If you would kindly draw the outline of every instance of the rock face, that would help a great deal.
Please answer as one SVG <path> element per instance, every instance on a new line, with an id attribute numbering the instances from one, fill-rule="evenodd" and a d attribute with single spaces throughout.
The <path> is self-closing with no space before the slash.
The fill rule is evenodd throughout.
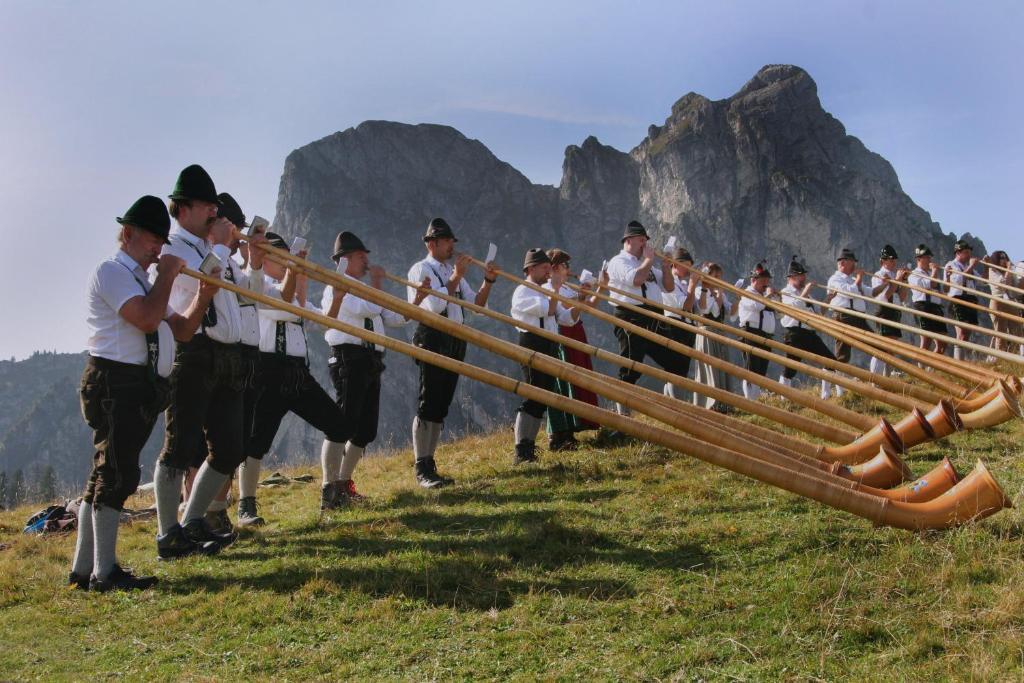
<path id="1" fill-rule="evenodd" d="M 693 92 L 680 99 L 662 126 L 651 126 L 647 137 L 628 154 L 602 144 L 594 136 L 566 149 L 560 187 L 536 185 L 474 141 L 447 127 L 370 121 L 298 149 L 286 159 L 275 225 L 280 232 L 304 235 L 317 245 L 317 256 L 323 260 L 337 231 L 353 230 L 374 250 L 371 259 L 400 275 L 425 252 L 420 238 L 431 216 L 445 216 L 460 238 L 459 248 L 482 257 L 490 240 L 498 245 L 501 268 L 518 273 L 523 252 L 531 246 L 563 247 L 574 256 L 574 268 L 595 270 L 617 251 L 624 224 L 635 218 L 644 223 L 660 245 L 672 234 L 700 260 L 719 261 L 731 279 L 743 275 L 760 259 L 780 274 L 793 254 L 800 255 L 817 281 L 828 278 L 840 248 L 853 247 L 865 268 L 876 268 L 878 249 L 889 242 L 908 260 L 918 242 L 928 242 L 939 258 L 948 256 L 955 236 L 943 234 L 936 223 L 904 193 L 890 163 L 868 149 L 820 105 L 814 80 L 798 66 L 766 65 L 732 97 L 715 102 Z M 406 444 L 416 393 L 416 368 L 406 358 L 390 358 L 380 433 Z M 497 423 L 511 424 L 515 400 L 464 380 L 448 423 L 455 430 Z M 292 420 L 280 449 L 312 453 L 314 436 L 306 426 Z M 512 287 L 499 281 L 490 304 L 507 312 Z M 481 352 L 471 352 L 470 361 L 512 372 L 518 369 Z M 591 341 L 614 348 L 607 325 L 589 324 Z M 509 340 L 511 331 L 478 319 L 474 324 Z M 324 368 L 325 347 L 315 343 L 313 367 Z M 479 270 L 470 279 L 479 285 Z"/>
<path id="2" fill-rule="evenodd" d="M 445 216 L 460 238 L 459 249 L 480 257 L 492 241 L 499 245 L 498 261 L 503 270 L 518 273 L 527 248 L 559 246 L 572 253 L 574 269 L 596 269 L 619 250 L 623 227 L 632 218 L 644 222 L 660 247 L 673 234 L 700 260 L 719 261 L 733 280 L 764 258 L 779 277 L 793 253 L 805 260 L 815 280 L 823 281 L 834 268 L 834 257 L 842 247 L 853 247 L 865 268 L 874 268 L 880 246 L 890 242 L 907 261 L 917 243 L 926 241 L 940 258 L 948 258 L 954 240 L 903 192 L 891 164 L 845 132 L 843 125 L 822 108 L 813 79 L 799 67 L 772 65 L 763 68 L 733 96 L 716 102 L 691 92 L 679 100 L 662 126 L 651 126 L 647 137 L 628 153 L 603 145 L 594 136 L 566 149 L 560 187 L 536 185 L 477 142 L 449 127 L 368 121 L 295 150 L 285 161 L 274 228 L 286 235 L 304 235 L 313 247 L 312 258 L 326 263 L 337 231 L 354 230 L 372 250 L 371 260 L 402 276 L 425 252 L 421 237 L 431 216 Z M 77 413 L 76 385 L 83 361 L 71 356 L 65 378 L 50 378 L 28 397 L 22 381 L 11 382 L 9 395 L 0 390 L 0 406 L 8 399 L 22 406 L 7 422 L 0 414 L 0 471 L 54 463 L 63 480 L 80 486 L 88 469 L 89 437 Z M 406 356 L 388 355 L 377 448 L 407 445 L 417 390 L 417 368 Z M 447 439 L 465 430 L 512 423 L 518 399 L 463 379 L 444 432 Z M 268 462 L 316 460 L 321 436 L 293 416 L 287 418 Z M 311 369 L 330 392 L 323 334 L 310 326 Z M 513 375 L 520 373 L 516 365 L 471 347 L 468 361 Z M 587 327 L 592 343 L 615 349 L 610 328 L 592 320 Z M 490 307 L 507 313 L 512 287 L 499 280 Z M 515 332 L 481 318 L 471 324 L 513 341 Z M 159 432 L 147 448 L 143 466 L 147 476 L 159 445 Z M 8 375 L 40 365 L 37 359 L 11 365 Z M 413 325 L 392 334 L 410 339 Z M 479 270 L 468 278 L 475 287 L 482 281 Z M 59 401 L 52 391 L 62 386 Z"/>

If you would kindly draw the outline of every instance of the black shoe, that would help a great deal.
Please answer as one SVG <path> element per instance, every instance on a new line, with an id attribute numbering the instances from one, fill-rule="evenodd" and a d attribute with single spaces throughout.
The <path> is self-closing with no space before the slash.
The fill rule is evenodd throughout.
<path id="1" fill-rule="evenodd" d="M 321 499 L 320 508 L 321 512 L 331 510 L 335 510 L 344 507 L 344 502 L 340 496 L 339 482 L 334 481 L 327 484 L 323 484 L 321 488 Z"/>
<path id="2" fill-rule="evenodd" d="M 426 458 L 415 462 L 415 472 L 417 481 L 421 487 L 430 489 L 443 487 L 454 483 L 454 480 L 440 475 L 437 471 L 434 458 Z"/>
<path id="3" fill-rule="evenodd" d="M 197 518 L 188 521 L 182 527 L 185 533 L 192 541 L 197 543 L 212 542 L 217 543 L 221 548 L 226 547 L 233 543 L 237 538 L 237 533 L 233 531 L 226 533 L 214 531 L 206 521 L 205 518 Z"/>
<path id="4" fill-rule="evenodd" d="M 239 527 L 252 526 L 261 526 L 265 524 L 265 520 L 257 514 L 257 506 L 255 497 L 250 496 L 240 499 L 238 506 L 237 521 Z"/>
<path id="5" fill-rule="evenodd" d="M 147 590 L 159 582 L 156 576 L 137 577 L 130 571 L 115 564 L 110 574 L 106 579 L 101 581 L 94 575 L 90 576 L 88 587 L 90 591 L 99 592 L 107 592 L 113 590 Z"/>
<path id="6" fill-rule="evenodd" d="M 579 443 L 571 432 L 567 433 L 559 433 L 550 437 L 548 449 L 550 452 L 571 451 L 575 450 L 579 447 Z"/>
<path id="7" fill-rule="evenodd" d="M 515 447 L 515 454 L 513 462 L 514 465 L 537 462 L 536 449 L 534 442 L 528 441 L 519 442 Z"/>
<path id="8" fill-rule="evenodd" d="M 89 588 L 90 577 L 86 575 L 78 574 L 72 571 L 68 576 L 68 586 L 73 589 L 88 590 Z"/>
<path id="9" fill-rule="evenodd" d="M 204 516 L 207 523 L 213 532 L 223 534 L 229 534 L 235 530 L 226 509 L 218 511 L 208 511 Z"/>
<path id="10" fill-rule="evenodd" d="M 197 542 L 191 539 L 180 525 L 176 526 L 165 534 L 157 537 L 158 559 L 163 560 L 169 560 L 194 555 L 213 555 L 220 551 L 221 546 L 213 542 Z"/>

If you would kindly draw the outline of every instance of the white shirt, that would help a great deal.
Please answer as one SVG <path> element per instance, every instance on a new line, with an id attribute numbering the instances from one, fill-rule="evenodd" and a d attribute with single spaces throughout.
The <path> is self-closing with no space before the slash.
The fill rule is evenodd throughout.
<path id="1" fill-rule="evenodd" d="M 224 279 L 247 289 L 258 291 L 262 288 L 263 271 L 250 268 L 243 270 L 240 264 L 232 258 L 229 248 L 225 245 L 213 245 L 212 250 L 222 261 L 224 272 Z M 240 317 L 240 342 L 246 346 L 259 347 L 261 334 L 259 317 L 256 302 L 245 297 L 239 297 Z"/>
<path id="2" fill-rule="evenodd" d="M 838 270 L 828 279 L 827 288 L 836 292 L 830 303 L 835 309 L 851 309 L 860 312 L 866 312 L 866 304 L 864 300 L 844 295 L 843 293 L 851 293 L 869 297 L 871 296 L 870 286 L 865 284 L 857 285 L 855 276 L 845 274 Z"/>
<path id="3" fill-rule="evenodd" d="M 688 278 L 681 279 L 673 272 L 674 288 L 672 292 L 661 292 L 661 300 L 666 306 L 686 310 L 684 305 L 688 295 L 689 282 Z M 666 310 L 665 316 L 678 319 L 684 319 L 683 316 L 667 311 Z"/>
<path id="4" fill-rule="evenodd" d="M 965 290 L 976 290 L 976 281 L 963 276 L 964 272 L 974 275 L 973 269 L 968 269 L 967 265 L 955 259 L 946 264 L 945 268 L 950 271 L 948 275 L 949 288 L 948 295 L 953 297 L 965 294 L 973 294 L 973 292 L 965 292 Z"/>
<path id="5" fill-rule="evenodd" d="M 780 291 L 782 303 L 808 313 L 815 313 L 812 305 L 794 297 L 801 296 L 802 290 L 797 288 L 790 283 Z M 801 322 L 787 314 L 782 316 L 779 323 L 785 328 L 802 327 L 807 328 Z"/>
<path id="6" fill-rule="evenodd" d="M 769 335 L 774 334 L 776 322 L 774 312 L 760 302 L 747 297 L 742 297 L 739 302 L 738 313 L 740 325 L 760 330 Z M 754 294 L 758 294 L 752 285 L 747 287 L 745 291 Z"/>
<path id="7" fill-rule="evenodd" d="M 306 358 L 307 352 L 307 343 L 303 319 L 289 312 L 267 307 L 258 304 L 261 335 L 259 347 L 261 352 L 270 353 L 279 353 L 283 350 L 286 356 Z M 267 296 L 282 300 L 283 283 L 268 277 L 263 280 L 263 293 Z M 304 308 L 313 312 L 320 313 L 319 308 L 307 301 Z"/>
<path id="8" fill-rule="evenodd" d="M 1015 299 L 1017 294 L 1004 289 L 1003 285 L 1014 287 L 1018 287 L 1018 279 L 1014 273 L 1008 273 L 990 267 L 988 280 L 991 293 L 993 297 L 1005 299 Z"/>
<path id="9" fill-rule="evenodd" d="M 360 298 L 350 292 L 343 297 L 337 317 L 339 321 L 361 329 L 367 329 L 368 324 L 376 334 L 385 335 L 385 327 L 402 327 L 408 322 L 402 315 Z M 357 337 L 329 327 L 325 333 L 325 339 L 330 346 L 349 344 L 369 347 L 374 346 Z M 322 297 L 321 306 L 325 316 L 333 304 L 333 287 L 325 286 Z M 345 273 L 343 277 L 358 281 L 359 280 Z M 384 350 L 373 347 L 377 350 Z"/>
<path id="10" fill-rule="evenodd" d="M 571 326 L 575 324 L 570 310 L 559 301 L 556 306 L 556 314 L 552 316 L 548 315 L 551 298 L 524 285 L 518 285 L 513 292 L 511 304 L 511 316 L 515 319 L 529 325 L 558 333 L 558 325 Z M 542 286 L 551 291 L 550 282 Z M 517 327 L 518 331 L 525 332 L 528 330 Z"/>
<path id="11" fill-rule="evenodd" d="M 937 292 L 939 285 L 930 279 L 931 273 L 917 266 L 911 273 L 908 278 L 908 284 Z M 924 302 L 926 299 L 928 303 L 940 304 L 941 300 L 938 297 L 926 294 L 917 290 L 912 290 L 911 298 L 912 302 Z"/>
<path id="12" fill-rule="evenodd" d="M 449 294 L 447 284 L 452 275 L 454 270 L 453 266 L 441 262 L 429 255 L 426 258 L 416 263 L 411 267 L 406 279 L 415 283 L 421 283 L 425 277 L 429 277 L 431 288 L 445 294 Z M 420 307 L 437 314 L 446 314 L 450 320 L 459 324 L 463 324 L 465 319 L 465 312 L 461 306 L 447 302 L 435 296 L 428 295 L 421 303 Z M 474 302 L 476 293 L 468 283 L 465 277 L 459 281 L 457 295 L 465 301 Z M 414 303 L 417 293 L 417 289 L 407 286 L 407 299 L 409 303 Z"/>
<path id="13" fill-rule="evenodd" d="M 883 277 L 893 281 L 896 277 L 896 272 L 889 269 L 883 266 L 872 276 L 871 285 L 872 290 L 878 287 L 889 284 Z M 886 296 L 884 288 L 878 295 L 874 297 L 877 300 L 892 303 L 896 296 L 893 292 Z"/>
<path id="14" fill-rule="evenodd" d="M 732 305 L 727 293 L 722 293 L 722 305 L 721 307 L 709 289 L 704 306 L 701 306 L 700 301 L 704 289 L 702 285 L 698 285 L 695 290 L 694 295 L 695 295 L 694 304 L 695 310 L 701 314 L 717 320 L 721 314 L 723 306 L 729 319 L 733 320 L 737 319 L 735 315 L 730 315 Z"/>
<path id="15" fill-rule="evenodd" d="M 235 344 L 241 341 L 241 316 L 237 297 L 234 293 L 219 288 L 209 306 L 215 310 L 217 324 L 209 327 L 202 323 L 196 334 L 204 334 L 211 340 L 227 344 Z M 169 236 L 170 244 L 164 245 L 161 254 L 168 253 L 183 259 L 188 267 L 194 270 L 199 270 L 200 265 L 210 250 L 206 241 L 188 232 L 178 225 L 173 225 Z M 171 308 L 183 315 L 193 300 L 199 285 L 198 280 L 187 276 L 179 276 L 174 280 L 169 301 Z M 226 270 L 222 269 L 221 278 L 225 277 Z"/>
<path id="16" fill-rule="evenodd" d="M 87 348 L 90 355 L 132 365 L 145 365 L 148 359 L 146 334 L 123 318 L 119 312 L 125 303 L 136 297 L 145 296 L 150 288 L 149 276 L 146 271 L 123 250 L 119 250 L 115 255 L 101 263 L 91 275 L 87 290 L 88 313 L 87 324 L 90 330 Z M 164 317 L 171 316 L 175 312 L 168 308 Z M 173 357 L 174 349 L 168 350 Z"/>
<path id="17" fill-rule="evenodd" d="M 648 279 L 642 286 L 634 286 L 634 279 L 642 263 L 642 258 L 633 256 L 624 249 L 608 261 L 607 271 L 609 276 L 609 286 L 631 294 L 658 302 L 662 302 L 661 271 L 659 265 L 652 266 Z M 615 301 L 636 305 L 642 304 L 633 298 L 610 291 L 610 298 Z"/>

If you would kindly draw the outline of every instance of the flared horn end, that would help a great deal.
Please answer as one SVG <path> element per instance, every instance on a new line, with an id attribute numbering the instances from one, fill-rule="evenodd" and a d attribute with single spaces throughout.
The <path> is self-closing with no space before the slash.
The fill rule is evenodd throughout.
<path id="1" fill-rule="evenodd" d="M 964 426 L 959 414 L 950 401 L 946 399 L 941 399 L 925 416 L 935 433 L 936 438 L 943 438 L 957 431 L 962 430 Z"/>
<path id="2" fill-rule="evenodd" d="M 822 452 L 825 459 L 830 460 L 836 460 L 846 464 L 857 464 L 862 463 L 875 456 L 880 448 L 885 448 L 891 452 L 899 454 L 904 452 L 904 444 L 900 436 L 889 422 L 882 417 L 877 426 L 863 434 L 854 441 L 844 446 L 834 447 L 826 447 Z"/>
<path id="3" fill-rule="evenodd" d="M 1024 389 L 1024 385 L 1021 378 L 1015 375 L 1011 375 L 1006 378 L 1005 382 L 1015 396 L 1020 396 L 1022 389 Z"/>
<path id="4" fill-rule="evenodd" d="M 901 528 L 915 530 L 949 528 L 985 518 L 1005 508 L 1012 507 L 1012 503 L 980 460 L 969 474 L 942 495 L 930 501 L 917 503 L 892 501 L 885 509 L 882 523 Z"/>
<path id="5" fill-rule="evenodd" d="M 907 465 L 897 456 L 889 451 L 884 447 L 880 447 L 876 456 L 859 465 L 843 466 L 839 463 L 835 463 L 842 468 L 837 474 L 869 487 L 885 489 L 895 486 L 914 477 Z"/>
<path id="6" fill-rule="evenodd" d="M 948 458 L 944 458 L 942 462 L 926 474 L 915 480 L 898 487 L 887 489 L 872 489 L 868 487 L 860 487 L 861 491 L 892 501 L 898 501 L 910 503 L 921 503 L 933 500 L 952 488 L 958 482 L 959 477 Z"/>
<path id="7" fill-rule="evenodd" d="M 952 462 L 948 457 L 944 457 L 939 467 L 947 475 L 950 480 L 952 485 L 954 485 L 960 481 L 961 477 Z"/>
<path id="8" fill-rule="evenodd" d="M 975 467 L 968 477 L 974 476 L 982 482 L 984 489 L 989 495 L 989 499 L 992 505 L 996 508 L 993 512 L 1003 508 L 1012 509 L 1013 505 L 1012 501 L 1005 493 L 1000 485 L 980 458 L 976 463 Z M 963 481 L 966 481 L 966 476 Z"/>
<path id="9" fill-rule="evenodd" d="M 1015 417 L 1022 417 L 1021 409 L 1016 397 L 1010 392 L 1008 386 L 1000 380 L 1000 392 L 985 405 L 974 411 L 960 415 L 966 429 L 977 429 L 989 427 L 1003 423 Z"/>
<path id="10" fill-rule="evenodd" d="M 903 442 L 906 449 L 922 443 L 933 440 L 937 437 L 935 430 L 925 414 L 919 408 L 914 408 L 911 412 L 893 426 Z"/>
<path id="11" fill-rule="evenodd" d="M 956 408 L 960 414 L 972 412 L 981 408 L 998 395 L 1001 390 L 1001 380 L 995 380 L 989 388 L 982 392 L 970 398 L 965 398 L 955 401 Z"/>

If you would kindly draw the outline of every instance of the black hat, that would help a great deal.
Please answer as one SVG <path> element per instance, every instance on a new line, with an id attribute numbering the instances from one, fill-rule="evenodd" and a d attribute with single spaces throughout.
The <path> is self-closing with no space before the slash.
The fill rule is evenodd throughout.
<path id="1" fill-rule="evenodd" d="M 426 232 L 423 238 L 424 242 L 434 239 L 445 238 L 449 238 L 456 242 L 458 241 L 448 223 L 442 218 L 438 217 L 431 220 L 429 224 Z"/>
<path id="2" fill-rule="evenodd" d="M 926 256 L 930 257 L 934 255 L 928 246 L 922 243 L 917 246 L 915 250 L 915 257 L 922 257 Z"/>
<path id="3" fill-rule="evenodd" d="M 337 235 L 334 242 L 334 252 L 332 259 L 336 262 L 350 253 L 357 251 L 370 252 L 356 235 L 345 230 Z"/>
<path id="4" fill-rule="evenodd" d="M 751 280 L 763 277 L 771 278 L 772 276 L 770 272 L 763 264 L 759 262 L 752 270 L 750 276 Z"/>
<path id="5" fill-rule="evenodd" d="M 629 238 L 641 236 L 649 239 L 649 236 L 642 224 L 634 220 L 629 223 L 620 241 L 623 241 Z"/>
<path id="6" fill-rule="evenodd" d="M 806 270 L 805 266 L 796 260 L 798 257 L 794 254 L 789 265 L 787 276 L 806 275 L 808 271 Z"/>
<path id="7" fill-rule="evenodd" d="M 267 232 L 265 236 L 269 245 L 279 249 L 282 249 L 286 251 L 290 251 L 288 245 L 282 237 L 276 233 L 272 232 Z"/>
<path id="8" fill-rule="evenodd" d="M 689 261 L 692 263 L 695 261 L 689 251 L 683 247 L 676 247 L 673 252 L 672 259 L 679 261 Z"/>
<path id="9" fill-rule="evenodd" d="M 165 243 L 169 243 L 168 237 L 170 228 L 170 219 L 167 208 L 163 201 L 154 196 L 146 195 L 135 201 L 124 215 L 115 219 L 122 225 L 131 225 L 151 232 L 162 238 Z"/>
<path id="10" fill-rule="evenodd" d="M 227 193 L 220 193 L 218 196 L 220 207 L 218 211 L 218 217 L 225 218 L 238 227 L 247 227 L 246 217 L 241 208 L 231 195 Z"/>
<path id="11" fill-rule="evenodd" d="M 201 200 L 219 205 L 219 200 L 213 180 L 201 166 L 194 164 L 182 170 L 178 177 L 173 191 L 168 197 L 173 200 L 184 199 Z"/>
<path id="12" fill-rule="evenodd" d="M 547 263 L 551 263 L 551 260 L 546 252 L 540 248 L 531 248 L 525 253 L 523 268 L 524 271 L 533 266 L 540 265 Z"/>
<path id="13" fill-rule="evenodd" d="M 843 248 L 835 260 L 839 261 L 849 259 L 856 262 L 857 259 L 853 251 L 848 248 Z"/>
<path id="14" fill-rule="evenodd" d="M 962 239 L 956 241 L 954 245 L 954 252 L 958 252 L 964 250 L 972 250 L 973 252 L 973 247 L 969 243 Z"/>
<path id="15" fill-rule="evenodd" d="M 892 245 L 886 244 L 881 250 L 879 258 L 881 259 L 879 260 L 897 259 L 899 258 L 898 254 Z"/>

